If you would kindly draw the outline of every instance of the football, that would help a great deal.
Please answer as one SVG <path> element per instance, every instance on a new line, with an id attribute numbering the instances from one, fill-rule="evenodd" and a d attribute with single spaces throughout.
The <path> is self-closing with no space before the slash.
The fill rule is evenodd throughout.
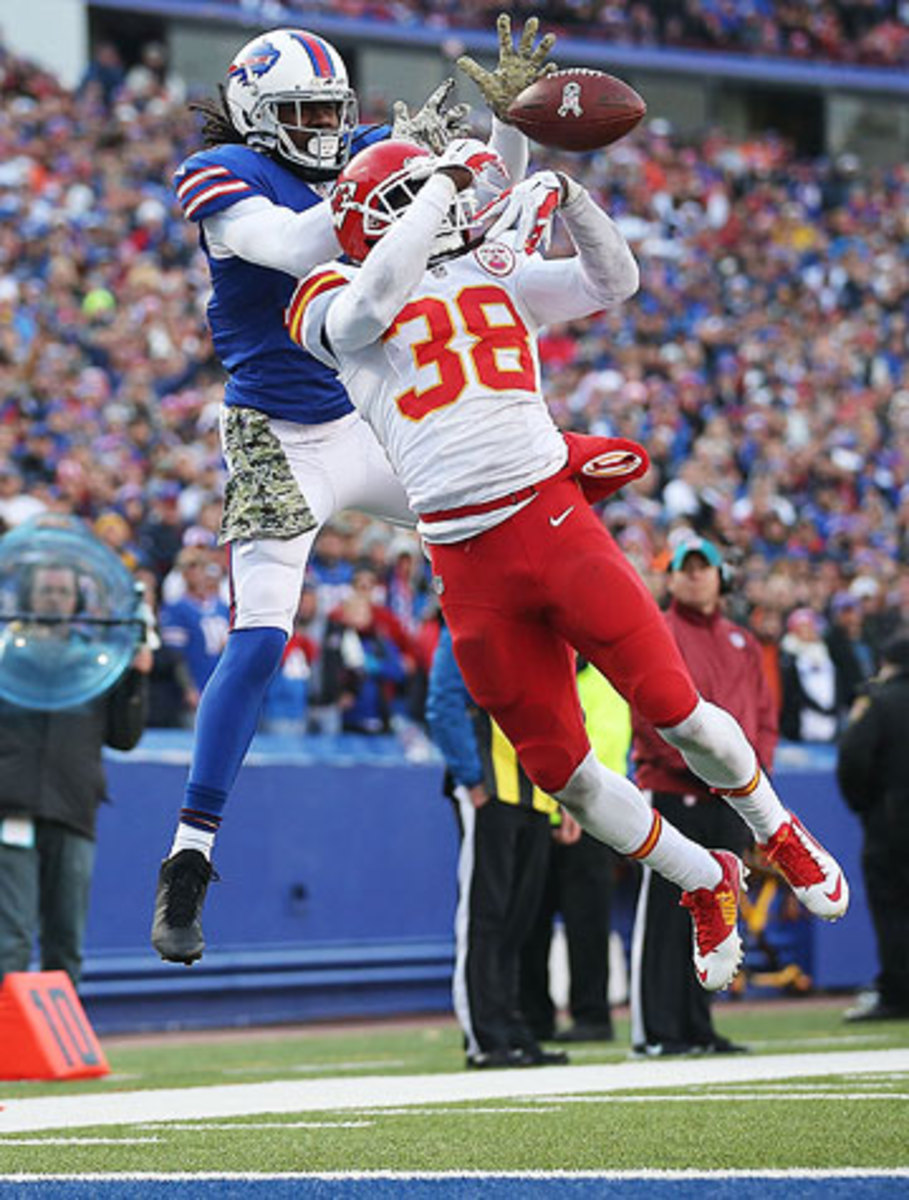
<path id="1" fill-rule="evenodd" d="M 542 145 L 570 151 L 588 151 L 609 146 L 630 132 L 646 114 L 646 104 L 640 95 L 625 82 L 607 73 L 587 68 L 572 68 L 559 70 L 534 82 L 513 100 L 507 111 L 507 120 L 534 141 Z"/>

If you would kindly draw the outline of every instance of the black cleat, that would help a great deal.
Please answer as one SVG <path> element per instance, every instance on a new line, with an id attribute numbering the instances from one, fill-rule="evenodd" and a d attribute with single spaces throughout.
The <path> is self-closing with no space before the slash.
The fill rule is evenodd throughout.
<path id="1" fill-rule="evenodd" d="M 486 1052 L 479 1052 L 467 1057 L 466 1066 L 471 1069 L 521 1068 L 550 1065 L 566 1065 L 569 1061 L 568 1055 L 564 1052 L 546 1051 L 538 1046 L 523 1046 L 505 1049 L 500 1048 Z"/>
<path id="2" fill-rule="evenodd" d="M 200 851 L 186 848 L 162 862 L 159 874 L 151 939 L 154 948 L 164 960 L 191 965 L 202 956 L 205 944 L 200 917 L 207 889 L 212 877 L 217 878 L 210 862 Z"/>

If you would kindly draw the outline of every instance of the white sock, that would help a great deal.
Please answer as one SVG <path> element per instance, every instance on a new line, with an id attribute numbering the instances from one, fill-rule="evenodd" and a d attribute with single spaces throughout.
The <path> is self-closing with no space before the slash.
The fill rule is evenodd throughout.
<path id="1" fill-rule="evenodd" d="M 760 843 L 766 843 L 779 829 L 783 824 L 790 820 L 790 813 L 785 809 L 765 773 L 760 771 L 758 782 L 753 791 L 743 796 L 723 796 L 727 803 L 745 820 Z"/>
<path id="2" fill-rule="evenodd" d="M 759 842 L 766 842 L 790 817 L 765 774 L 761 770 L 756 787 L 745 796 L 733 796 L 726 793 L 747 787 L 753 780 L 758 769 L 756 755 L 737 721 L 725 710 L 700 698 L 691 715 L 678 725 L 658 730 L 662 737 L 679 751 L 690 769 L 723 797 L 746 822 Z"/>
<path id="3" fill-rule="evenodd" d="M 190 849 L 200 851 L 210 862 L 215 835 L 214 831 L 205 831 L 190 825 L 180 822 L 177 828 L 169 857 L 173 857 L 179 851 Z"/>
<path id="4" fill-rule="evenodd" d="M 647 854 L 633 856 L 645 865 L 686 891 L 692 891 L 702 888 L 714 889 L 722 879 L 722 867 L 707 849 L 689 839 L 666 820 L 660 817 L 657 840 L 653 849 Z"/>
<path id="5" fill-rule="evenodd" d="M 640 790 L 629 780 L 601 764 L 591 751 L 556 797 L 572 814 L 587 832 L 624 855 L 638 857 L 654 831 L 655 814 Z M 707 850 L 693 842 L 667 823 L 662 821 L 655 844 L 640 860 L 685 890 L 703 887 L 713 888 L 719 883 L 722 873 L 721 868 Z"/>

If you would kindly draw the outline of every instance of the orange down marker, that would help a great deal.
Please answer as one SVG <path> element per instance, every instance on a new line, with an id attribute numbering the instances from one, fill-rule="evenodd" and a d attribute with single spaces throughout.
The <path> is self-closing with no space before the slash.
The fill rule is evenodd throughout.
<path id="1" fill-rule="evenodd" d="M 74 1079 L 107 1075 L 110 1068 L 67 974 L 62 971 L 46 972 L 19 972 L 6 974 L 0 989 L 0 1080 Z"/>

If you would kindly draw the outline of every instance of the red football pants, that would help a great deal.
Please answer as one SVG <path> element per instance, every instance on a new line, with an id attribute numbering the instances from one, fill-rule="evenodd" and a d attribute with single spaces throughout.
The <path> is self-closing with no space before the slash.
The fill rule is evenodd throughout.
<path id="1" fill-rule="evenodd" d="M 451 631 L 455 655 L 473 700 L 493 717 L 513 745 L 528 776 L 549 794 L 562 789 L 590 749 L 576 687 L 574 650 L 593 663 L 640 714 L 657 727 L 674 726 L 690 715 L 698 700 L 688 669 L 653 597 L 571 479 L 547 485 L 529 505 L 494 529 L 463 542 L 429 547 L 444 614 Z"/>

